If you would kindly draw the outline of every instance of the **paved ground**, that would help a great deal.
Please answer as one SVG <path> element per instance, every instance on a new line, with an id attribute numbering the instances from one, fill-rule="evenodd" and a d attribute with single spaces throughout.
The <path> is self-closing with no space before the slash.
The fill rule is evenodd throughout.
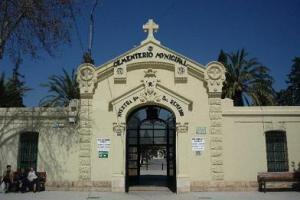
<path id="1" fill-rule="evenodd" d="M 149 161 L 148 166 L 148 170 L 146 165 L 142 165 L 140 168 L 140 174 L 143 175 L 167 175 L 167 166 L 166 159 L 153 159 Z M 163 165 L 163 171 L 162 168 L 162 163 Z"/>
<path id="2" fill-rule="evenodd" d="M 170 192 L 165 191 L 155 192 L 131 192 L 127 194 L 125 193 L 96 192 L 55 192 L 45 191 L 47 192 L 33 193 L 10 193 L 6 194 L 0 193 L 0 200 L 153 200 L 151 199 L 158 200 L 255 200 L 300 200 L 300 192 L 270 192 L 266 193 L 250 192 L 214 192 L 212 193 L 208 192 L 204 192 L 194 193 L 194 192 L 182 194 L 174 194 Z"/>

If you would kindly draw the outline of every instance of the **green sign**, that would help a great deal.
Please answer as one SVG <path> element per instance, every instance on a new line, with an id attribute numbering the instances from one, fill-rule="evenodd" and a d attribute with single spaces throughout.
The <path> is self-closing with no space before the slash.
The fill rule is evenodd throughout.
<path id="1" fill-rule="evenodd" d="M 108 158 L 108 151 L 99 151 L 98 154 L 99 158 Z"/>

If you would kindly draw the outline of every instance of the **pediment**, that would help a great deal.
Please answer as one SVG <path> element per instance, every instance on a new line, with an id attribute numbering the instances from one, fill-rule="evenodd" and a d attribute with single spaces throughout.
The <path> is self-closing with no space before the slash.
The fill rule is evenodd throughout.
<path id="1" fill-rule="evenodd" d="M 142 41 L 140 45 L 109 61 L 98 67 L 91 64 L 85 63 L 79 66 L 77 79 L 79 83 L 81 97 L 92 98 L 98 83 L 111 77 L 113 77 L 114 84 L 127 84 L 127 74 L 135 70 L 155 69 L 164 70 L 169 70 L 174 72 L 174 83 L 177 84 L 187 83 L 190 76 L 206 83 L 204 84 L 208 87 L 208 92 L 215 93 L 220 93 L 225 76 L 225 68 L 221 63 L 215 62 L 211 62 L 204 66 L 164 46 L 156 38 L 155 40 L 153 33 L 160 27 L 152 20 L 150 20 L 142 27 L 148 34 L 147 38 Z M 172 96 L 173 94 L 185 103 L 184 98 L 179 98 L 180 95 L 175 95 L 177 93 L 165 88 L 164 93 Z M 157 90 L 161 91 L 163 90 L 161 85 L 157 84 Z"/>
<path id="2" fill-rule="evenodd" d="M 163 86 L 163 85 L 159 84 L 159 80 L 157 80 L 154 70 L 150 69 L 145 71 L 145 75 L 143 83 L 114 99 L 109 102 L 109 111 L 116 111 L 118 118 L 125 118 L 126 113 L 129 113 L 131 109 L 136 107 L 150 104 L 163 106 L 173 111 L 176 117 L 184 117 L 186 113 L 193 109 L 193 102 L 174 91 Z"/>
<path id="3" fill-rule="evenodd" d="M 96 75 L 98 82 L 109 76 L 114 76 L 116 81 L 122 82 L 126 82 L 126 74 L 130 71 L 136 69 L 136 66 L 143 66 L 148 64 L 154 65 L 158 68 L 160 67 L 166 69 L 172 70 L 179 73 L 176 75 L 175 73 L 175 79 L 180 80 L 186 79 L 188 73 L 197 74 L 195 75 L 202 78 L 204 77 L 205 67 L 202 65 L 160 44 L 154 42 L 150 40 L 132 49 L 100 66 L 95 68 Z"/>

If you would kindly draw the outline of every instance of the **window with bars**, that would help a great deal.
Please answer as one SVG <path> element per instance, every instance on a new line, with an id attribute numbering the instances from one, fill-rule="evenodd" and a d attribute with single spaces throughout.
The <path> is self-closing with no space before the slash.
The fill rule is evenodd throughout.
<path id="1" fill-rule="evenodd" d="M 19 143 L 18 158 L 18 166 L 19 170 L 21 168 L 27 169 L 31 167 L 33 167 L 35 170 L 37 166 L 38 145 L 38 133 L 36 132 L 25 132 L 21 134 L 20 135 Z"/>
<path id="2" fill-rule="evenodd" d="M 280 172 L 287 171 L 289 170 L 288 161 L 287 144 L 286 137 L 286 133 L 281 131 L 271 131 L 266 133 L 266 140 L 267 158 L 267 162 L 268 172 Z"/>

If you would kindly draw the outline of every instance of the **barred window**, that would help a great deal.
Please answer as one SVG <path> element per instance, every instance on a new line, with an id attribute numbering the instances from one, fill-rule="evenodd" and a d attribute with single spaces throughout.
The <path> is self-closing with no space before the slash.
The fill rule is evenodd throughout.
<path id="1" fill-rule="evenodd" d="M 21 168 L 27 169 L 31 167 L 33 167 L 35 170 L 37 166 L 38 145 L 38 133 L 36 132 L 25 132 L 20 135 L 19 143 L 18 158 L 18 166 L 19 170 Z"/>
<path id="2" fill-rule="evenodd" d="M 288 161 L 287 145 L 286 138 L 286 133 L 282 131 L 271 131 L 266 133 L 266 140 L 267 158 L 267 162 L 268 172 L 280 172 L 287 171 L 289 170 Z"/>

